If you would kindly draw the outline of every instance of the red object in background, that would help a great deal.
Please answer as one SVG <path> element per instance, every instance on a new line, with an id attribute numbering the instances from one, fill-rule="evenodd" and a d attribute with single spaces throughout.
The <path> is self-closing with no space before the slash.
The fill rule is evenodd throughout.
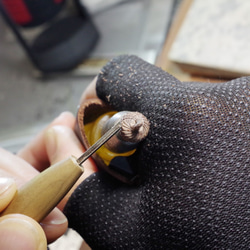
<path id="1" fill-rule="evenodd" d="M 23 2 L 22 0 L 15 0 L 11 1 L 7 0 L 2 0 L 4 6 L 9 15 L 12 19 L 15 22 L 21 25 L 24 24 L 28 23 L 32 21 L 32 17 L 28 10 L 26 6 Z"/>
<path id="2" fill-rule="evenodd" d="M 0 0 L 5 8 L 7 13 L 14 22 L 22 26 L 27 27 L 33 27 L 41 24 L 47 21 L 48 21 L 56 15 L 61 9 L 65 1 L 66 0 L 35 0 L 37 1 L 31 0 Z"/>

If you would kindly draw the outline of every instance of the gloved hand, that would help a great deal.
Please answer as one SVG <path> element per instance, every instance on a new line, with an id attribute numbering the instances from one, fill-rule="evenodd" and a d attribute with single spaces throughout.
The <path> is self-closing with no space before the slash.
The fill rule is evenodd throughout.
<path id="1" fill-rule="evenodd" d="M 143 181 L 138 187 L 132 187 L 122 183 L 105 173 L 100 172 L 93 174 L 78 187 L 71 197 L 65 210 L 70 226 L 80 233 L 90 246 L 95 249 L 247 249 L 249 245 L 249 197 L 250 133 L 250 77 L 244 77 L 224 83 L 207 83 L 181 82 L 162 70 L 134 56 L 121 56 L 114 59 L 105 66 L 99 75 L 96 88 L 98 97 L 111 105 L 117 110 L 128 110 L 142 112 L 149 120 L 151 125 L 149 135 L 138 150 L 134 162 L 140 170 Z"/>

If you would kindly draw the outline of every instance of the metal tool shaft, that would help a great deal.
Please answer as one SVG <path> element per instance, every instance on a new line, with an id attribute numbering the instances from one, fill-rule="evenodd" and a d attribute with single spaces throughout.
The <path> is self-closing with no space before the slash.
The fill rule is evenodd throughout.
<path id="1" fill-rule="evenodd" d="M 80 165 L 85 161 L 95 152 L 104 144 L 114 135 L 120 131 L 121 127 L 121 126 L 120 122 L 117 122 L 114 126 L 107 131 L 99 140 L 95 143 L 82 155 L 77 159 L 77 163 Z"/>

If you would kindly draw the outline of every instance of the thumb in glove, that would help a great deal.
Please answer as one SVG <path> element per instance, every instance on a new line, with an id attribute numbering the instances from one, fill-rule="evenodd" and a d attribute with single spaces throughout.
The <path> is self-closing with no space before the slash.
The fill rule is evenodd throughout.
<path id="1" fill-rule="evenodd" d="M 133 159 L 133 163 L 139 169 L 143 182 L 138 186 L 132 187 L 122 183 L 105 173 L 100 172 L 93 174 L 79 186 L 70 199 L 65 210 L 69 220 L 70 226 L 77 230 L 93 249 L 246 249 L 249 243 L 248 223 L 249 199 L 249 184 L 250 118 L 250 78 L 245 77 L 223 83 L 215 83 L 181 82 L 162 70 L 146 62 L 135 56 L 120 56 L 109 62 L 99 74 L 96 85 L 96 92 L 99 98 L 107 103 L 118 111 L 125 110 L 142 112 L 149 120 L 151 125 L 148 137 L 144 141 Z"/>

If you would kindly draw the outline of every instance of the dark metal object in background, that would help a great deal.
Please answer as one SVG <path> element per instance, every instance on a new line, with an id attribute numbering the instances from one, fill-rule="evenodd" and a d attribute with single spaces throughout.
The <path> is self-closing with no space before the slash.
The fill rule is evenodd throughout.
<path id="1" fill-rule="evenodd" d="M 5 21 L 11 29 L 31 60 L 35 67 L 43 73 L 51 73 L 67 71 L 74 68 L 85 59 L 87 58 L 95 46 L 99 38 L 99 34 L 85 7 L 76 0 L 75 2 L 77 11 L 77 13 L 57 20 L 53 22 L 39 35 L 35 38 L 32 44 L 29 44 L 23 35 L 18 26 L 10 16 L 2 1 L 0 1 L 0 11 Z"/>

